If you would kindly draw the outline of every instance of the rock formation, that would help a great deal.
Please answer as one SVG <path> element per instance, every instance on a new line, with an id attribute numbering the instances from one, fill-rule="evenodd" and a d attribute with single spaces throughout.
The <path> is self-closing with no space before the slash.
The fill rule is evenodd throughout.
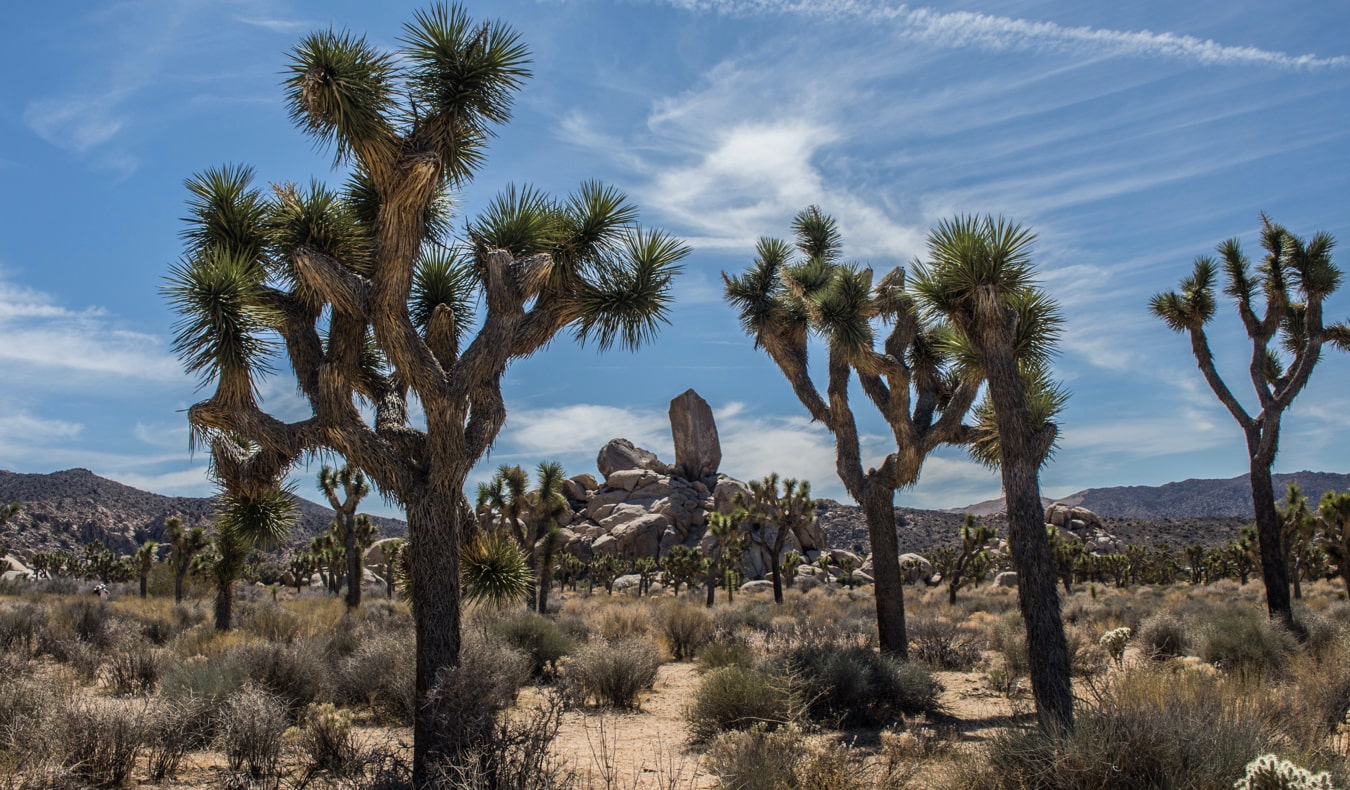
<path id="1" fill-rule="evenodd" d="M 701 480 L 715 476 L 718 472 L 722 457 L 719 439 L 712 411 L 708 403 L 690 388 L 670 402 L 669 414 L 676 458 L 673 470 L 687 480 Z"/>

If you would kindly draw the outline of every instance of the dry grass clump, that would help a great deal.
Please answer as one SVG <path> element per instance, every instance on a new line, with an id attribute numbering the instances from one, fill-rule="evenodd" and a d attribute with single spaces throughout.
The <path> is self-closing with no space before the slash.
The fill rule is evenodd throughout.
<path id="1" fill-rule="evenodd" d="M 50 732 L 59 738 L 55 748 L 59 750 L 61 762 L 80 783 L 97 788 L 122 787 L 130 776 L 143 743 L 144 736 L 142 719 L 137 709 L 119 701 L 77 698 L 57 713 L 61 724 Z"/>
<path id="2" fill-rule="evenodd" d="M 696 741 L 708 741 L 723 731 L 748 729 L 757 725 L 772 730 L 800 719 L 804 713 L 802 701 L 792 683 L 763 671 L 733 665 L 713 670 L 703 677 L 696 691 L 693 703 L 687 712 L 691 733 Z"/>
<path id="3" fill-rule="evenodd" d="M 693 659 L 701 648 L 713 639 L 713 628 L 712 619 L 703 608 L 684 600 L 678 599 L 666 602 L 655 610 L 656 627 L 675 662 Z"/>
<path id="4" fill-rule="evenodd" d="M 567 665 L 564 676 L 582 703 L 591 700 L 602 706 L 621 708 L 634 708 L 638 706 L 640 694 L 654 685 L 661 662 L 660 652 L 653 643 L 641 638 L 630 638 L 615 642 L 596 640 L 583 647 Z"/>
<path id="5" fill-rule="evenodd" d="M 1271 620 L 1262 612 L 1250 607 L 1227 606 L 1209 615 L 1201 628 L 1198 655 L 1205 662 L 1228 671 L 1251 673 L 1259 675 L 1277 674 L 1283 670 L 1289 658 L 1299 647 L 1292 634 Z"/>
<path id="6" fill-rule="evenodd" d="M 350 712 L 326 703 L 308 708 L 302 718 L 298 739 L 301 748 L 307 756 L 312 768 L 339 776 L 348 775 L 358 764 L 359 751 L 352 734 L 352 717 Z"/>
<path id="7" fill-rule="evenodd" d="M 284 745 L 284 735 L 289 725 L 287 708 L 284 701 L 251 682 L 225 700 L 219 709 L 217 719 L 218 739 L 230 769 L 244 772 L 255 779 L 276 774 Z"/>
<path id="8" fill-rule="evenodd" d="M 1146 618 L 1141 622 L 1138 630 L 1137 641 L 1144 656 L 1154 660 L 1163 660 L 1186 655 L 1190 648 L 1191 640 L 1185 624 L 1180 616 L 1170 611 L 1163 611 Z"/>
<path id="9" fill-rule="evenodd" d="M 334 673 L 334 702 L 349 706 L 367 705 L 378 722 L 400 726 L 411 726 L 415 710 L 415 665 L 414 644 L 410 633 L 401 632 L 373 634 L 362 640 L 350 654 L 337 658 Z"/>
<path id="10" fill-rule="evenodd" d="M 796 683 L 813 719 L 841 727 L 876 727 L 895 723 L 904 716 L 936 711 L 941 687 L 919 663 L 902 661 L 880 653 L 871 647 L 826 639 L 798 645 L 786 651 L 781 660 L 787 675 Z"/>
<path id="11" fill-rule="evenodd" d="M 907 631 L 911 641 L 911 657 L 934 669 L 962 671 L 969 671 L 980 662 L 988 639 L 978 631 L 947 617 L 929 617 L 910 620 Z"/>

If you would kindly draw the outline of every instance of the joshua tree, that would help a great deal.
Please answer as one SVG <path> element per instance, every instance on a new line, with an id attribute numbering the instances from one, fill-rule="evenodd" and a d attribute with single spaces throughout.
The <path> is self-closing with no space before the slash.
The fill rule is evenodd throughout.
<path id="1" fill-rule="evenodd" d="M 739 277 L 723 274 L 727 299 L 738 312 L 744 329 L 772 358 L 811 417 L 832 433 L 836 448 L 836 470 L 847 492 L 861 505 L 866 519 L 873 563 L 879 641 L 882 651 L 905 658 L 908 646 L 894 507 L 894 491 L 917 482 L 926 456 L 940 445 L 967 443 L 972 437 L 962 421 L 977 397 L 979 379 L 951 376 L 955 359 L 942 350 L 940 322 L 925 318 L 906 289 L 904 271 L 898 267 L 875 283 L 872 271 L 842 261 L 842 241 L 834 220 L 813 206 L 799 213 L 793 221 L 794 245 L 775 239 L 761 239 L 751 268 Z M 859 434 L 848 390 L 855 373 L 863 391 L 890 427 L 896 447 L 877 468 L 864 471 Z M 808 339 L 813 334 L 826 341 L 827 353 L 825 395 L 808 373 Z"/>
<path id="2" fill-rule="evenodd" d="M 529 545 L 526 549 L 528 559 L 537 576 L 537 585 L 534 603 L 539 614 L 546 613 L 548 593 L 552 583 L 553 567 L 557 552 L 561 544 L 561 522 L 564 515 L 570 515 L 570 506 L 562 492 L 564 475 L 561 465 L 555 462 L 541 462 L 536 471 L 537 488 L 528 495 L 529 509 L 528 515 Z"/>
<path id="3" fill-rule="evenodd" d="M 359 607 L 362 588 L 364 551 L 373 541 L 377 532 L 367 516 L 363 525 L 359 525 L 356 510 L 360 502 L 370 491 L 370 487 L 362 471 L 348 464 L 336 471 L 327 465 L 323 466 L 318 477 L 318 487 L 335 511 L 336 517 L 333 523 L 337 538 L 343 550 L 346 562 L 347 593 L 344 604 L 349 611 Z"/>
<path id="4" fill-rule="evenodd" d="M 166 519 L 165 526 L 171 544 L 170 561 L 174 575 L 174 591 L 175 603 L 182 603 L 184 581 L 194 559 L 209 543 L 205 530 L 199 526 L 185 531 L 181 518 L 173 516 Z"/>
<path id="5" fill-rule="evenodd" d="M 280 488 L 269 488 L 259 496 L 240 495 L 225 489 L 217 496 L 216 536 L 213 543 L 215 551 L 209 570 L 216 587 L 215 610 L 215 626 L 218 631 L 228 631 L 232 627 L 233 587 L 241 575 L 249 554 L 256 546 L 275 546 L 287 535 L 298 518 L 290 493 Z"/>
<path id="6" fill-rule="evenodd" d="M 1317 515 L 1317 521 L 1320 531 L 1319 543 L 1345 584 L 1348 593 L 1350 593 L 1350 491 L 1339 493 L 1327 491 L 1320 500 Z"/>
<path id="7" fill-rule="evenodd" d="M 1051 381 L 1046 365 L 1061 324 L 1056 304 L 1035 284 L 1030 254 L 1035 234 L 1015 223 L 989 217 L 960 217 L 940 223 L 928 237 L 929 260 L 917 267 L 915 287 L 927 310 L 945 319 L 951 330 L 944 342 L 961 360 L 965 381 L 987 381 L 987 398 L 976 408 L 980 426 L 971 448 L 977 459 L 1000 468 L 1007 510 L 1009 549 L 1019 576 L 1019 606 L 1026 626 L 1033 694 L 1041 727 L 1053 730 L 1072 727 L 1072 699 L 1069 656 L 1056 588 L 1055 570 L 1044 526 L 1044 513 L 1040 498 L 1039 471 L 1052 452 L 1058 431 L 1054 419 L 1067 396 Z"/>
<path id="8" fill-rule="evenodd" d="M 1075 536 L 1063 532 L 1052 524 L 1045 527 L 1051 550 L 1052 559 L 1056 572 L 1064 587 L 1066 595 L 1072 593 L 1071 587 L 1075 572 L 1085 555 L 1085 548 L 1083 542 Z"/>
<path id="9" fill-rule="evenodd" d="M 1179 290 L 1153 295 L 1150 310 L 1175 332 L 1188 332 L 1194 357 L 1208 386 L 1241 427 L 1247 446 L 1253 504 L 1269 615 L 1294 628 L 1288 578 L 1271 471 L 1278 449 L 1282 417 L 1306 384 L 1326 342 L 1350 350 L 1350 328 L 1345 323 L 1324 325 L 1323 302 L 1340 287 L 1341 273 L 1331 260 L 1334 237 L 1322 232 L 1306 242 L 1262 215 L 1261 243 L 1267 255 L 1255 272 L 1236 238 L 1217 246 L 1227 281 L 1224 293 L 1233 299 L 1252 347 L 1248 373 L 1260 407 L 1254 415 L 1238 400 L 1216 368 L 1205 327 L 1216 313 L 1215 282 L 1220 264 L 1206 255 L 1195 259 L 1193 273 L 1181 281 Z M 1262 305 L 1254 305 L 1253 296 L 1259 293 Z"/>
<path id="10" fill-rule="evenodd" d="M 774 599 L 777 604 L 783 604 L 782 562 L 780 557 L 788 535 L 796 534 L 799 545 L 803 544 L 802 531 L 813 523 L 815 518 L 815 502 L 811 499 L 809 482 L 804 481 L 800 483 L 791 479 L 783 481 L 783 492 L 779 494 L 779 478 L 775 472 L 761 481 L 750 482 L 750 496 L 743 503 L 749 514 L 747 518 L 752 527 L 762 531 L 765 526 L 774 525 L 775 531 L 770 547 L 771 576 L 773 583 Z"/>
<path id="11" fill-rule="evenodd" d="M 706 535 L 714 540 L 707 558 L 707 566 L 705 570 L 706 590 L 706 606 L 713 607 L 715 600 L 715 590 L 718 583 L 726 584 L 728 596 L 731 596 L 730 577 L 728 572 L 739 558 L 744 544 L 744 534 L 741 527 L 748 514 L 741 508 L 730 514 L 712 513 L 708 516 Z"/>
<path id="12" fill-rule="evenodd" d="M 959 551 L 953 562 L 948 588 L 949 604 L 954 606 L 957 601 L 957 592 L 968 581 L 978 582 L 979 575 L 971 572 L 977 569 L 983 573 L 983 564 L 978 561 L 979 556 L 987 554 L 987 544 L 995 535 L 994 527 L 986 524 L 978 524 L 973 515 L 967 514 L 960 531 L 961 542 Z"/>
<path id="13" fill-rule="evenodd" d="M 697 551 L 690 547 L 682 545 L 675 545 L 668 550 L 665 556 L 660 559 L 659 563 L 662 573 L 662 581 L 664 585 L 671 587 L 674 593 L 678 597 L 681 586 L 691 587 L 700 569 L 701 559 Z"/>
<path id="14" fill-rule="evenodd" d="M 147 597 L 148 591 L 148 577 L 157 559 L 159 544 L 152 540 L 143 544 L 138 548 L 134 558 L 139 582 L 139 596 L 143 599 Z"/>
<path id="15" fill-rule="evenodd" d="M 297 126 L 331 149 L 350 177 L 344 187 L 278 185 L 269 197 L 252 187 L 249 168 L 225 167 L 192 178 L 186 256 L 170 275 L 167 296 L 181 315 L 175 346 L 187 369 L 215 387 L 211 396 L 188 410 L 195 436 L 211 445 L 219 475 L 240 495 L 259 496 L 307 454 L 329 449 L 363 470 L 377 490 L 404 508 L 409 525 L 415 618 L 417 710 L 414 723 L 414 785 L 427 786 L 433 764 L 459 758 L 466 744 L 446 736 L 437 723 L 456 719 L 454 697 L 430 694 L 438 676 L 460 662 L 460 538 L 475 518 L 462 489 L 470 470 L 492 444 L 506 417 L 501 380 L 511 361 L 529 357 L 564 332 L 602 348 L 637 348 L 653 337 L 667 316 L 671 281 L 688 249 L 666 234 L 637 229 L 635 208 L 616 190 L 591 182 L 563 201 L 529 189 L 508 188 L 463 230 L 464 247 L 447 250 L 449 191 L 466 187 L 482 163 L 493 127 L 508 120 L 514 95 L 529 75 L 527 48 L 504 22 L 475 22 L 459 6 L 436 5 L 413 16 L 392 54 L 360 37 L 331 29 L 303 37 L 286 66 L 287 105 Z M 276 335 L 313 415 L 290 424 L 264 412 L 255 397 L 257 378 L 271 361 Z M 425 429 L 408 421 L 409 399 L 415 396 L 426 415 Z M 228 435 L 249 440 L 243 449 L 223 446 Z M 364 419 L 357 403 L 373 404 L 373 420 Z"/>
<path id="16" fill-rule="evenodd" d="M 291 574 L 297 594 L 308 584 L 312 575 L 317 572 L 320 564 L 318 558 L 310 552 L 298 552 L 291 559 L 288 565 L 288 570 Z"/>
<path id="17" fill-rule="evenodd" d="M 483 600 L 500 607 L 529 600 L 530 590 L 533 575 L 524 553 L 512 538 L 502 531 L 477 532 L 464 548 L 461 563 L 463 571 L 464 595 L 469 600 Z"/>
<path id="18" fill-rule="evenodd" d="M 1276 507 L 1281 527 L 1281 551 L 1287 562 L 1287 567 L 1293 588 L 1293 599 L 1302 600 L 1301 582 L 1307 568 L 1310 553 L 1316 551 L 1315 540 L 1317 529 L 1317 520 L 1299 486 L 1292 482 L 1288 484 L 1286 500 Z"/>

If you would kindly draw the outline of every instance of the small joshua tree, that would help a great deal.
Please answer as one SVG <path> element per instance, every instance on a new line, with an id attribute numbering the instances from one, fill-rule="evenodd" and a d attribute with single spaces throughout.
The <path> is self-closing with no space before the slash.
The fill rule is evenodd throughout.
<path id="1" fill-rule="evenodd" d="M 658 561 L 662 574 L 662 583 L 673 590 L 674 594 L 678 597 L 681 586 L 690 587 L 700 570 L 701 558 L 696 550 L 688 546 L 680 545 L 675 545 L 668 550 L 665 556 Z"/>
<path id="2" fill-rule="evenodd" d="M 1281 527 L 1282 553 L 1286 559 L 1287 567 L 1292 584 L 1294 601 L 1303 599 L 1301 583 L 1310 563 L 1310 555 L 1316 552 L 1315 538 L 1317 530 L 1317 521 L 1308 501 L 1297 484 L 1290 482 L 1288 486 L 1285 501 L 1277 505 L 1277 513 Z"/>
<path id="3" fill-rule="evenodd" d="M 779 492 L 779 476 L 775 473 L 759 481 L 749 483 L 750 495 L 741 500 L 748 513 L 747 520 L 750 527 L 761 531 L 768 526 L 774 527 L 774 536 L 770 546 L 770 567 L 775 603 L 783 604 L 782 560 L 781 555 L 788 534 L 796 534 L 799 545 L 803 544 L 802 532 L 815 521 L 815 502 L 811 498 L 809 482 L 790 479 L 782 481 L 782 493 Z"/>
<path id="4" fill-rule="evenodd" d="M 337 470 L 325 465 L 320 471 L 318 478 L 318 487 L 336 513 L 333 526 L 346 563 L 345 573 L 347 586 L 345 605 L 348 610 L 359 608 L 362 590 L 364 549 L 373 543 L 376 531 L 368 518 L 361 525 L 356 510 L 361 500 L 370 493 L 370 487 L 362 471 L 348 464 Z"/>
<path id="5" fill-rule="evenodd" d="M 1306 242 L 1262 214 L 1261 240 L 1266 256 L 1255 272 L 1236 238 L 1223 242 L 1218 248 L 1227 282 L 1224 293 L 1232 298 L 1252 347 L 1248 372 L 1260 408 L 1253 414 L 1240 402 L 1217 370 L 1206 330 L 1216 311 L 1215 283 L 1220 264 L 1206 255 L 1195 259 L 1192 274 L 1181 281 L 1179 290 L 1156 294 L 1150 301 L 1150 310 L 1173 331 L 1188 333 L 1192 352 L 1208 386 L 1241 427 L 1246 443 L 1262 575 L 1270 616 L 1294 628 L 1288 576 L 1272 478 L 1283 416 L 1305 387 L 1326 343 L 1350 351 L 1350 329 L 1345 323 L 1326 325 L 1323 314 L 1324 301 L 1340 287 L 1342 272 L 1332 263 L 1333 236 L 1321 232 Z"/>
<path id="6" fill-rule="evenodd" d="M 967 514 L 960 531 L 960 550 L 953 561 L 948 586 L 948 598 L 950 606 L 956 604 L 958 590 L 968 582 L 978 582 L 978 575 L 972 572 L 978 568 L 982 574 L 983 568 L 979 558 L 987 553 L 987 544 L 995 537 L 995 529 L 990 525 L 977 523 L 973 515 Z"/>
<path id="7" fill-rule="evenodd" d="M 204 528 L 196 527 L 185 530 L 181 518 L 175 515 L 165 520 L 166 532 L 170 540 L 170 561 L 174 576 L 174 595 L 175 603 L 182 603 L 184 582 L 196 556 L 210 544 Z"/>
<path id="8" fill-rule="evenodd" d="M 1346 585 L 1347 593 L 1350 593 L 1350 491 L 1340 493 L 1327 491 L 1318 504 L 1317 521 L 1320 532 L 1318 541 Z"/>
<path id="9" fill-rule="evenodd" d="M 147 597 L 148 589 L 148 578 L 153 567 L 157 560 L 157 553 L 160 545 L 152 540 L 141 545 L 134 556 L 139 584 L 139 597 L 143 599 Z"/>

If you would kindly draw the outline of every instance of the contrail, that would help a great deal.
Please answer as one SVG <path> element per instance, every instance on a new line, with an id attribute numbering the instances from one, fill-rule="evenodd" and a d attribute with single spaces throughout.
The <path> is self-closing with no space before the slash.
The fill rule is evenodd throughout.
<path id="1" fill-rule="evenodd" d="M 947 12 L 860 0 L 665 0 L 669 5 L 691 11 L 736 16 L 773 15 L 796 15 L 827 19 L 852 19 L 893 25 L 903 37 L 949 48 L 973 48 L 994 51 L 1051 51 L 1105 53 L 1139 57 L 1158 57 L 1187 60 L 1210 65 L 1252 65 L 1294 70 L 1334 69 L 1350 66 L 1350 56 L 1320 57 L 1313 54 L 1296 55 L 1246 46 L 1227 46 L 1212 40 L 1165 32 L 1108 30 L 1089 27 L 1067 27 L 1051 22 L 1040 22 L 969 12 Z"/>

